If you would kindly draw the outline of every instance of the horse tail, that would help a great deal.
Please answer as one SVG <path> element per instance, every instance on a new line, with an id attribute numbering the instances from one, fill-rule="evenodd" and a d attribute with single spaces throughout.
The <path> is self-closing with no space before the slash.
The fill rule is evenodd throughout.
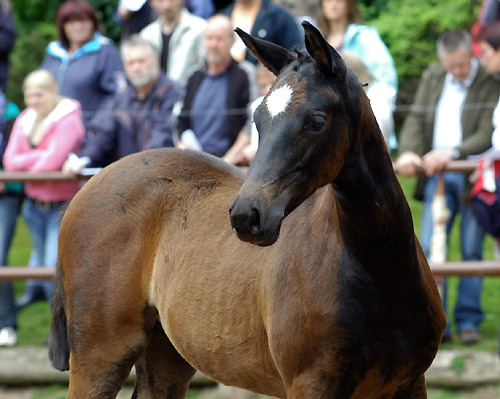
<path id="1" fill-rule="evenodd" d="M 57 271 L 54 282 L 54 289 L 51 302 L 51 313 L 52 315 L 50 333 L 48 342 L 49 350 L 49 358 L 51 363 L 54 368 L 61 371 L 65 371 L 69 370 L 69 361 L 70 351 L 67 333 L 67 322 L 63 299 L 62 284 L 59 274 Z"/>

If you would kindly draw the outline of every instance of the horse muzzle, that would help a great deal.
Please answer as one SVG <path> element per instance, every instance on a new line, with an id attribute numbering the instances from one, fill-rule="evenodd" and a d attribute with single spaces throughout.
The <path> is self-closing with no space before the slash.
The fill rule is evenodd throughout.
<path id="1" fill-rule="evenodd" d="M 260 246 L 270 246 L 276 242 L 279 236 L 281 226 L 284 216 L 284 212 L 278 209 L 268 208 L 264 209 L 259 201 L 255 199 L 243 199 L 238 195 L 229 209 L 230 217 L 232 228 L 240 240 Z"/>

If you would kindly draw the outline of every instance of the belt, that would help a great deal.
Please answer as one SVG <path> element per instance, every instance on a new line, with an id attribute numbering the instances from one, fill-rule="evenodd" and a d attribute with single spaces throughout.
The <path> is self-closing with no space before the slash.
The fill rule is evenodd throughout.
<path id="1" fill-rule="evenodd" d="M 29 199 L 37 206 L 46 210 L 58 209 L 59 208 L 63 205 L 64 205 L 66 201 L 53 201 L 55 202 L 49 201 L 44 201 L 33 198 Z"/>

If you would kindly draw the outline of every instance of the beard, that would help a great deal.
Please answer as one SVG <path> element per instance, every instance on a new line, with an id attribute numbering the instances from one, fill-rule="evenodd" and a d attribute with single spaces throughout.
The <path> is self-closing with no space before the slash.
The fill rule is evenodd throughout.
<path id="1" fill-rule="evenodd" d="M 221 63 L 224 59 L 225 57 L 219 53 L 217 52 L 206 52 L 205 57 L 208 64 L 217 64 Z"/>
<path id="2" fill-rule="evenodd" d="M 133 86 L 136 87 L 141 87 L 146 85 L 150 83 L 158 77 L 160 73 L 160 69 L 159 66 L 154 65 L 156 66 L 152 66 L 148 72 L 142 75 L 132 76 L 128 76 L 128 79 Z"/>

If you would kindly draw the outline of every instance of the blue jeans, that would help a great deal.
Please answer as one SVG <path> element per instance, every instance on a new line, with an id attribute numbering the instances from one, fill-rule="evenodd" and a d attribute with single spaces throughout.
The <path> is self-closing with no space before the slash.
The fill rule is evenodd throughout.
<path id="1" fill-rule="evenodd" d="M 0 195 L 0 266 L 7 266 L 7 259 L 9 250 L 15 230 L 17 219 L 22 203 L 22 197 L 10 194 Z M 0 328 L 9 327 L 17 328 L 16 315 L 16 310 L 14 298 L 14 294 L 12 282 L 8 281 L 0 281 Z"/>
<path id="2" fill-rule="evenodd" d="M 2 90 L 0 88 L 0 132 L 3 132 L 4 124 L 5 122 L 4 115 L 7 103 L 6 97 L 5 96 Z M 0 152 L 0 153 L 3 157 L 3 152 Z M 3 142 L 5 143 L 5 139 Z"/>
<path id="3" fill-rule="evenodd" d="M 57 262 L 57 251 L 58 241 L 61 219 L 61 207 L 59 206 L 52 209 L 46 209 L 41 207 L 34 203 L 32 199 L 28 198 L 25 202 L 23 213 L 24 218 L 28 227 L 33 247 L 29 262 L 29 267 L 50 266 L 56 266 Z M 50 299 L 52 295 L 53 287 L 52 281 L 40 280 L 27 280 L 26 285 L 26 290 L 42 289 L 46 299 Z"/>
<path id="4" fill-rule="evenodd" d="M 446 203 L 451 213 L 447 226 L 448 239 L 451 228 L 458 213 L 462 216 L 460 228 L 460 236 L 462 260 L 482 260 L 482 254 L 485 231 L 480 227 L 471 211 L 470 207 L 460 201 L 465 187 L 465 174 L 454 172 L 448 172 L 444 174 Z M 482 277 L 462 277 L 459 281 L 457 302 L 454 311 L 455 322 L 458 334 L 465 329 L 472 329 L 478 332 L 479 326 L 483 319 L 483 313 L 481 305 Z M 421 224 L 421 234 L 420 241 L 425 254 L 429 259 L 433 228 L 432 205 L 432 200 L 437 188 L 437 175 L 427 179 L 424 194 L 424 205 Z M 443 294 L 443 305 L 447 312 L 447 283 L 445 279 Z M 448 319 L 445 335 L 451 335 L 450 323 Z"/>

